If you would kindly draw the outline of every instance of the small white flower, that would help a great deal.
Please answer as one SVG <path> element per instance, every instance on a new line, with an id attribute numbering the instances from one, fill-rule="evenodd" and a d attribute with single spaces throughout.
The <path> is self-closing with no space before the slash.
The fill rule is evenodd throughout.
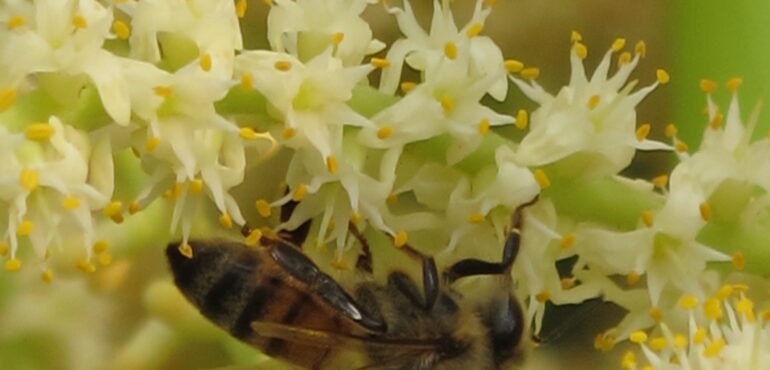
<path id="1" fill-rule="evenodd" d="M 639 50 L 634 58 L 627 54 L 615 75 L 608 77 L 612 53 L 621 49 L 625 41 L 621 39 L 606 54 L 590 79 L 586 76 L 582 60 L 585 56 L 585 46 L 578 41 L 573 45 L 571 53 L 571 76 L 570 83 L 553 96 L 546 92 L 534 80 L 529 84 L 511 76 L 511 80 L 529 97 L 541 106 L 531 114 L 531 130 L 521 142 L 517 153 L 521 163 L 530 166 L 540 166 L 570 158 L 581 162 L 580 171 L 589 170 L 582 175 L 594 175 L 598 176 L 615 174 L 630 164 L 636 150 L 661 150 L 672 149 L 668 145 L 646 139 L 645 129 L 649 133 L 649 127 L 636 129 L 636 105 L 662 82 L 668 82 L 666 72 L 659 72 L 659 81 L 649 86 L 632 93 L 637 81 L 625 82 L 637 64 L 644 50 Z"/>

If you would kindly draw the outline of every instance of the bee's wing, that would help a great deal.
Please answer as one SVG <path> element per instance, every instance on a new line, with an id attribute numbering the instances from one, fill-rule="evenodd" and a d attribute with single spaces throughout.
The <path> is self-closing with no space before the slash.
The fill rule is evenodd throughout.
<path id="1" fill-rule="evenodd" d="M 312 329 L 278 323 L 261 321 L 255 321 L 250 324 L 255 333 L 263 337 L 276 338 L 299 344 L 320 347 L 330 347 L 337 348 L 345 345 L 356 344 L 368 347 L 377 347 L 387 349 L 407 350 L 419 352 L 420 351 L 435 351 L 439 347 L 435 340 L 417 340 L 401 339 L 395 340 L 362 336 L 352 334 Z"/>

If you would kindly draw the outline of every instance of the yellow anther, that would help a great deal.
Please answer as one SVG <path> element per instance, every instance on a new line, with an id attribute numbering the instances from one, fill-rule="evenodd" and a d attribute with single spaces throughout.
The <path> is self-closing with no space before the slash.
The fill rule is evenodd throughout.
<path id="1" fill-rule="evenodd" d="M 38 184 L 38 174 L 36 170 L 25 168 L 20 171 L 19 178 L 19 183 L 21 187 L 29 191 L 32 191 L 37 188 Z"/>
<path id="2" fill-rule="evenodd" d="M 265 200 L 264 199 L 260 199 L 256 201 L 255 205 L 258 212 L 262 217 L 266 218 L 271 216 L 271 207 L 269 203 Z"/>
<path id="3" fill-rule="evenodd" d="M 34 225 L 31 220 L 25 219 L 17 226 L 16 233 L 19 236 L 27 236 L 31 234 L 31 233 L 34 229 Z"/>
<path id="4" fill-rule="evenodd" d="M 660 351 L 667 347 L 668 343 L 668 342 L 665 337 L 655 337 L 650 340 L 649 344 L 650 348 L 654 350 L 655 351 Z"/>
<path id="5" fill-rule="evenodd" d="M 147 139 L 146 148 L 147 152 L 151 152 L 155 150 L 159 144 L 160 143 L 160 139 L 156 137 L 151 137 Z"/>
<path id="6" fill-rule="evenodd" d="M 345 34 L 342 32 L 336 32 L 338 33 L 334 33 L 331 38 L 331 43 L 335 45 L 339 45 L 344 39 Z"/>
<path id="7" fill-rule="evenodd" d="M 683 153 L 688 151 L 688 146 L 684 141 L 680 140 L 676 140 L 675 145 L 675 150 L 678 152 Z"/>
<path id="8" fill-rule="evenodd" d="M 707 221 L 711 218 L 712 212 L 712 210 L 710 206 L 707 202 L 704 202 L 699 205 L 699 210 L 702 220 Z"/>
<path id="9" fill-rule="evenodd" d="M 511 59 L 509 59 L 504 61 L 504 67 L 508 73 L 517 73 L 523 70 L 525 65 L 521 62 L 517 60 Z"/>
<path id="10" fill-rule="evenodd" d="M 550 300 L 551 295 L 549 291 L 545 290 L 543 290 L 535 295 L 535 298 L 538 302 L 543 303 L 544 303 Z"/>
<path id="11" fill-rule="evenodd" d="M 728 81 L 726 85 L 726 86 L 728 90 L 729 91 L 734 93 L 741 85 L 743 81 L 742 78 L 736 77 L 729 79 Z"/>
<path id="12" fill-rule="evenodd" d="M 615 39 L 612 45 L 612 49 L 616 52 L 620 51 L 624 48 L 626 43 L 626 39 L 622 38 L 619 38 Z"/>
<path id="13" fill-rule="evenodd" d="M 138 202 L 134 201 L 133 201 L 129 204 L 128 208 L 128 212 L 132 215 L 135 214 L 140 211 L 141 206 L 140 205 Z"/>
<path id="14" fill-rule="evenodd" d="M 14 272 L 19 271 L 22 265 L 22 263 L 19 259 L 15 258 L 12 258 L 5 262 L 5 269 L 10 272 Z"/>
<path id="15" fill-rule="evenodd" d="M 657 322 L 660 322 L 662 319 L 662 311 L 657 307 L 653 307 L 649 310 L 649 314 L 652 319 Z"/>
<path id="16" fill-rule="evenodd" d="M 680 298 L 680 299 L 678 303 L 679 307 L 683 308 L 684 309 L 691 309 L 695 308 L 698 304 L 698 300 L 695 296 L 691 295 L 685 295 Z"/>
<path id="17" fill-rule="evenodd" d="M 719 128 L 721 125 L 723 120 L 723 116 L 721 113 L 717 113 L 714 117 L 709 124 L 710 128 L 715 130 Z"/>
<path id="18" fill-rule="evenodd" d="M 698 327 L 693 335 L 693 342 L 696 344 L 700 344 L 704 342 L 706 338 L 707 334 L 706 330 L 702 327 Z"/>
<path id="19" fill-rule="evenodd" d="M 195 178 L 189 182 L 188 188 L 188 192 L 193 195 L 198 194 L 203 190 L 203 184 L 204 186 L 203 180 L 199 178 Z"/>
<path id="20" fill-rule="evenodd" d="M 88 260 L 83 259 L 85 260 L 80 260 L 76 265 L 76 267 L 80 270 L 85 273 L 91 273 L 95 272 L 96 268 L 94 264 Z"/>
<path id="21" fill-rule="evenodd" d="M 395 247 L 400 248 L 404 246 L 405 246 L 408 241 L 408 234 L 404 231 L 402 230 L 397 232 L 394 238 L 394 243 Z"/>
<path id="22" fill-rule="evenodd" d="M 386 199 L 386 202 L 389 204 L 395 204 L 398 200 L 398 196 L 395 194 L 394 193 L 390 193 Z"/>
<path id="23" fill-rule="evenodd" d="M 483 31 L 484 25 L 481 23 L 476 22 L 469 27 L 466 32 L 466 35 L 470 38 L 474 37 L 478 35 Z"/>
<path id="24" fill-rule="evenodd" d="M 643 331 L 635 331 L 630 334 L 629 339 L 632 343 L 641 344 L 645 343 L 648 339 L 648 334 Z"/>
<path id="25" fill-rule="evenodd" d="M 248 4 L 247 0 L 237 0 L 236 4 L 235 5 L 236 16 L 239 18 L 243 18 L 245 17 L 248 6 Z"/>
<path id="26" fill-rule="evenodd" d="M 582 41 L 583 39 L 581 33 L 575 30 L 572 30 L 571 33 L 570 37 L 570 41 L 573 43 Z"/>
<path id="27" fill-rule="evenodd" d="M 110 265 L 112 261 L 112 257 L 110 253 L 105 252 L 105 253 L 100 254 L 97 258 L 98 263 L 102 266 L 106 266 Z"/>
<path id="28" fill-rule="evenodd" d="M 258 245 L 263 235 L 262 231 L 259 229 L 253 229 L 245 239 L 245 243 L 250 246 Z"/>
<path id="29" fill-rule="evenodd" d="M 656 77 L 658 82 L 663 85 L 667 84 L 670 80 L 670 76 L 666 70 L 662 69 L 657 69 L 656 72 Z"/>
<path id="30" fill-rule="evenodd" d="M 709 94 L 714 92 L 717 88 L 717 84 L 714 81 L 706 79 L 702 79 L 699 84 L 701 90 L 704 92 Z"/>
<path id="31" fill-rule="evenodd" d="M 534 172 L 534 176 L 536 181 L 539 185 L 541 189 L 545 189 L 549 187 L 551 183 L 549 178 L 545 172 L 541 169 L 536 169 Z"/>
<path id="32" fill-rule="evenodd" d="M 284 72 L 289 71 L 292 67 L 292 63 L 289 61 L 283 60 L 279 60 L 281 61 L 276 61 L 274 64 L 274 68 L 280 71 Z"/>
<path id="33" fill-rule="evenodd" d="M 219 221 L 222 226 L 228 229 L 232 228 L 233 226 L 233 222 L 231 217 L 228 212 L 223 212 L 219 217 Z"/>
<path id="34" fill-rule="evenodd" d="M 175 182 L 168 191 L 168 198 L 175 199 L 179 197 L 182 193 L 182 187 L 180 183 L 176 182 Z"/>
<path id="35" fill-rule="evenodd" d="M 85 29 L 88 25 L 86 20 L 83 16 L 79 15 L 76 16 L 72 18 L 72 24 L 75 28 L 80 29 Z"/>
<path id="36" fill-rule="evenodd" d="M 97 254 L 101 254 L 107 250 L 109 246 L 109 242 L 105 239 L 100 239 L 100 240 L 94 243 L 92 247 L 93 252 Z"/>
<path id="37" fill-rule="evenodd" d="M 65 197 L 62 202 L 62 205 L 65 209 L 70 210 L 76 209 L 79 205 L 80 204 L 80 200 L 76 197 L 70 195 Z"/>
<path id="38" fill-rule="evenodd" d="M 638 41 L 636 44 L 634 49 L 636 54 L 643 58 L 646 56 L 646 43 L 643 41 Z"/>
<path id="39" fill-rule="evenodd" d="M 749 299 L 744 297 L 738 301 L 735 305 L 736 311 L 742 314 L 746 317 L 749 322 L 753 322 L 755 319 L 753 308 L 755 303 Z"/>
<path id="40" fill-rule="evenodd" d="M 359 223 L 360 222 L 362 218 L 361 214 L 357 212 L 353 212 L 350 217 L 350 222 L 355 225 Z"/>
<path id="41" fill-rule="evenodd" d="M 7 25 L 8 29 L 14 29 L 23 26 L 26 22 L 25 18 L 21 15 L 16 15 L 9 18 L 8 23 Z"/>
<path id="42" fill-rule="evenodd" d="M 766 309 L 761 312 L 761 315 L 763 323 L 765 323 L 770 322 L 770 309 Z"/>
<path id="43" fill-rule="evenodd" d="M 7 256 L 10 250 L 10 246 L 6 243 L 0 243 L 0 256 Z"/>
<path id="44" fill-rule="evenodd" d="M 53 279 L 53 273 L 51 269 L 47 269 L 43 271 L 41 275 L 41 280 L 46 283 L 51 283 Z"/>
<path id="45" fill-rule="evenodd" d="M 626 280 L 628 285 L 635 285 L 640 279 L 640 275 L 637 273 L 633 271 L 626 276 Z"/>
<path id="46" fill-rule="evenodd" d="M 496 5 L 498 0 L 484 0 L 484 3 L 489 7 L 494 7 L 492 6 Z M 386 0 L 380 0 L 383 1 L 388 1 Z"/>
<path id="47" fill-rule="evenodd" d="M 212 66 L 212 59 L 210 55 L 211 54 L 205 53 L 199 57 L 199 65 L 202 70 L 207 72 L 211 70 Z"/>
<path id="48" fill-rule="evenodd" d="M 703 353 L 704 357 L 711 358 L 709 357 L 714 357 L 720 354 L 726 343 L 722 337 L 718 339 L 713 341 L 705 348 Z"/>
<path id="49" fill-rule="evenodd" d="M 415 88 L 417 84 L 414 82 L 409 81 L 405 81 L 400 84 L 400 90 L 401 88 L 402 92 L 407 93 Z"/>
<path id="50" fill-rule="evenodd" d="M 113 201 L 107 205 L 103 210 L 103 214 L 108 217 L 112 218 L 114 220 L 121 215 L 122 209 L 122 202 L 118 201 Z M 114 221 L 117 222 L 119 221 Z"/>
<path id="51" fill-rule="evenodd" d="M 529 67 L 521 70 L 520 75 L 522 78 L 531 80 L 535 79 L 539 76 L 540 72 L 539 68 L 535 67 Z"/>
<path id="52" fill-rule="evenodd" d="M 653 178 L 652 181 L 655 187 L 663 189 L 664 188 L 665 188 L 668 182 L 668 175 L 666 174 L 662 174 Z"/>
<path id="53" fill-rule="evenodd" d="M 674 346 L 679 349 L 683 349 L 687 347 L 688 343 L 688 340 L 686 336 L 680 333 L 676 333 L 674 337 Z"/>
<path id="54" fill-rule="evenodd" d="M 473 213 L 468 216 L 468 222 L 476 224 L 482 223 L 486 220 L 484 214 L 477 212 Z"/>
<path id="55" fill-rule="evenodd" d="M 284 129 L 282 133 L 282 137 L 286 140 L 288 140 L 292 138 L 296 135 L 296 129 L 289 127 L 288 127 Z"/>
<path id="56" fill-rule="evenodd" d="M 164 98 L 168 98 L 172 96 L 173 92 L 172 88 L 169 86 L 164 86 L 160 85 L 162 86 L 157 86 L 153 88 L 154 93 L 159 96 Z"/>
<path id="57" fill-rule="evenodd" d="M 745 256 L 739 251 L 737 251 L 733 253 L 732 258 L 732 263 L 734 268 L 739 271 L 744 269 L 746 261 L 745 260 Z"/>
<path id="58" fill-rule="evenodd" d="M 731 285 L 726 284 L 721 286 L 715 295 L 717 299 L 723 300 L 727 299 L 730 295 L 732 295 L 734 289 L 732 285 Z"/>
<path id="59" fill-rule="evenodd" d="M 623 52 L 619 54 L 617 63 L 619 67 L 621 67 L 627 64 L 631 61 L 631 53 L 626 51 Z"/>
<path id="60" fill-rule="evenodd" d="M 479 134 L 483 136 L 488 134 L 488 133 L 490 129 L 490 124 L 488 119 L 484 118 L 479 122 L 478 126 L 478 130 Z"/>
<path id="61" fill-rule="evenodd" d="M 573 233 L 570 233 L 563 235 L 560 241 L 560 247 L 565 249 L 570 247 L 573 246 L 576 240 L 576 235 Z"/>
<path id="62" fill-rule="evenodd" d="M 581 59 L 585 59 L 588 55 L 588 51 L 586 45 L 581 42 L 576 42 L 574 45 L 574 49 L 577 56 Z"/>
<path id="63" fill-rule="evenodd" d="M 246 72 L 241 77 L 240 84 L 241 88 L 245 91 L 251 91 L 253 88 L 253 77 L 250 73 Z"/>
<path id="64" fill-rule="evenodd" d="M 445 94 L 443 95 L 442 95 L 440 99 L 440 103 L 445 114 L 447 114 L 451 113 L 454 109 L 454 103 L 452 99 L 449 95 Z"/>
<path id="65" fill-rule="evenodd" d="M 669 123 L 665 128 L 664 132 L 665 136 L 671 138 L 675 136 L 677 134 L 678 130 L 674 123 Z"/>
<path id="66" fill-rule="evenodd" d="M 597 334 L 594 340 L 594 348 L 601 351 L 606 352 L 610 351 L 614 347 L 615 343 L 615 339 L 612 335 Z"/>
<path id="67" fill-rule="evenodd" d="M 179 253 L 189 259 L 193 258 L 193 250 L 191 246 L 186 242 L 182 243 L 178 246 Z"/>
<path id="68" fill-rule="evenodd" d="M 592 95 L 589 99 L 587 105 L 587 106 L 589 109 L 593 109 L 597 107 L 601 100 L 599 95 Z"/>
<path id="69" fill-rule="evenodd" d="M 347 270 L 351 267 L 342 259 L 334 258 L 330 263 L 331 266 L 336 269 L 342 271 Z"/>
<path id="70" fill-rule="evenodd" d="M 723 317 L 723 313 L 720 300 L 716 298 L 708 298 L 704 303 L 703 309 L 705 317 L 712 320 L 719 320 Z"/>
<path id="71" fill-rule="evenodd" d="M 517 111 L 516 122 L 515 124 L 518 129 L 523 130 L 527 128 L 528 126 L 528 120 L 529 120 L 527 111 L 523 109 L 521 109 Z"/>
<path id="72" fill-rule="evenodd" d="M 330 174 L 335 174 L 338 170 L 338 166 L 337 159 L 333 155 L 329 155 L 328 157 L 327 155 L 326 161 L 327 169 Z"/>
<path id="73" fill-rule="evenodd" d="M 0 112 L 4 111 L 11 106 L 15 102 L 16 96 L 16 90 L 11 88 L 2 88 L 0 91 Z"/>
<path id="74" fill-rule="evenodd" d="M 130 29 L 128 25 L 124 22 L 120 20 L 115 20 L 112 25 L 112 30 L 119 39 L 124 40 L 128 39 L 130 35 Z"/>
<path id="75" fill-rule="evenodd" d="M 25 135 L 28 140 L 37 141 L 47 141 L 53 136 L 54 132 L 54 128 L 50 124 L 46 123 L 36 123 L 28 126 L 25 131 Z"/>
<path id="76" fill-rule="evenodd" d="M 621 367 L 626 370 L 632 370 L 637 368 L 636 356 L 633 351 L 628 351 L 624 353 L 624 354 L 621 361 Z"/>
<path id="77" fill-rule="evenodd" d="M 240 137 L 246 140 L 255 140 L 260 137 L 259 136 L 252 127 L 241 127 L 239 131 L 239 133 Z"/>
<path id="78" fill-rule="evenodd" d="M 306 185 L 301 183 L 299 184 L 298 184 L 294 190 L 292 197 L 292 200 L 297 202 L 302 200 L 304 197 L 307 191 Z"/>
<path id="79" fill-rule="evenodd" d="M 383 69 L 388 67 L 390 66 L 390 62 L 386 59 L 382 58 L 371 58 L 370 62 L 374 67 Z"/>
<path id="80" fill-rule="evenodd" d="M 444 46 L 444 54 L 448 59 L 452 60 L 456 59 L 458 50 L 456 44 L 453 42 L 447 42 Z"/>
<path id="81" fill-rule="evenodd" d="M 650 227 L 652 227 L 654 223 L 654 219 L 653 214 L 648 210 L 646 210 L 642 212 L 641 219 L 645 226 Z"/>
<path id="82" fill-rule="evenodd" d="M 576 284 L 576 282 L 575 278 L 566 277 L 561 279 L 560 282 L 562 289 L 567 290 L 573 288 Z"/>

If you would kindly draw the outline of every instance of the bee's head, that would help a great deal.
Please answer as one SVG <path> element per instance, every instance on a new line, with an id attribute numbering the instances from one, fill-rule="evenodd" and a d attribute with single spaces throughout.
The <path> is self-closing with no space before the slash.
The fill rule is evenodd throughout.
<path id="1" fill-rule="evenodd" d="M 514 296 L 510 295 L 507 297 L 499 296 L 481 308 L 481 315 L 483 323 L 487 328 L 494 361 L 498 367 L 509 362 L 521 359 L 521 345 L 525 327 L 524 320 L 521 308 L 518 302 Z"/>

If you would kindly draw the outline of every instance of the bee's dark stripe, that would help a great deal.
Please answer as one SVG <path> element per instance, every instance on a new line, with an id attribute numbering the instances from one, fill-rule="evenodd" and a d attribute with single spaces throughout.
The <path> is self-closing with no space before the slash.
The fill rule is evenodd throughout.
<path id="1" fill-rule="evenodd" d="M 292 303 L 291 307 L 286 312 L 283 317 L 279 322 L 288 325 L 294 324 L 295 320 L 300 317 L 300 314 L 305 307 L 309 304 L 310 297 L 302 296 Z M 279 339 L 271 339 L 265 347 L 265 352 L 270 355 L 281 353 L 287 343 L 285 340 Z"/>
<path id="2" fill-rule="evenodd" d="M 260 319 L 278 290 L 283 289 L 283 282 L 280 278 L 274 277 L 258 285 L 253 290 L 248 302 L 238 316 L 231 327 L 230 332 L 235 336 L 241 338 L 246 336 L 252 332 L 251 323 Z"/>
<path id="3" fill-rule="evenodd" d="M 227 311 L 231 309 L 230 303 L 240 295 L 247 283 L 245 279 L 251 276 L 245 276 L 242 272 L 229 270 L 224 272 L 216 282 L 212 286 L 204 298 L 201 305 L 201 309 L 205 315 L 214 318 L 227 314 Z"/>

